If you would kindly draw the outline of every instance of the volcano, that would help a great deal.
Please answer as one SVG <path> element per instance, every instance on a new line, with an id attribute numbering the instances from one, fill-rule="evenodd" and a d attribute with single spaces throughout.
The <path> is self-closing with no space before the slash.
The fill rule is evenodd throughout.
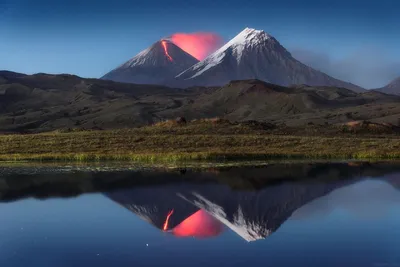
<path id="1" fill-rule="evenodd" d="M 376 90 L 378 91 L 389 94 L 400 95 L 400 77 L 398 77 L 398 78 L 394 80 L 390 83 L 384 87 Z"/>
<path id="2" fill-rule="evenodd" d="M 298 61 L 272 36 L 261 30 L 246 28 L 235 37 L 219 49 L 200 62 L 179 74 L 176 78 L 181 81 L 183 87 L 195 86 L 217 86 L 224 85 L 233 80 L 257 79 L 274 84 L 286 86 L 294 84 L 306 84 L 312 86 L 334 86 L 346 88 L 358 92 L 364 90 L 353 84 L 338 80 L 323 73 L 313 69 Z"/>
<path id="3" fill-rule="evenodd" d="M 134 57 L 125 63 L 103 76 L 102 79 L 128 83 L 164 85 L 175 76 L 199 61 L 168 40 L 160 40 L 148 48 L 142 51 Z"/>
<path id="4" fill-rule="evenodd" d="M 298 209 L 308 203 L 326 195 L 336 189 L 348 185 L 352 181 L 339 181 L 330 183 L 288 183 L 273 185 L 257 190 L 234 190 L 228 186 L 217 183 L 208 183 L 202 184 L 198 183 L 182 182 L 166 186 L 140 187 L 106 193 L 107 197 L 129 210 L 161 231 L 170 233 L 178 237 L 188 237 L 207 238 L 217 236 L 223 232 L 224 225 L 245 240 L 250 242 L 266 238 L 279 229 L 282 224 Z"/>

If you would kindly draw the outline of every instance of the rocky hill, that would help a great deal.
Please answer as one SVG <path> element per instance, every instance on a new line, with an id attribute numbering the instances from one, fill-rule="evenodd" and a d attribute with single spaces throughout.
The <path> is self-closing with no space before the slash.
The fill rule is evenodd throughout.
<path id="1" fill-rule="evenodd" d="M 96 79 L 86 79 L 71 75 L 54 75 L 44 74 L 26 75 L 8 72 L 0 72 L 0 132 L 36 132 L 70 128 L 91 129 L 103 129 L 136 127 L 178 117 L 184 117 L 189 120 L 203 118 L 221 117 L 233 121 L 254 120 L 278 124 L 284 123 L 288 125 L 304 125 L 309 123 L 322 124 L 336 124 L 364 120 L 397 124 L 400 116 L 400 97 L 373 91 L 358 93 L 340 87 L 322 87 L 302 85 L 286 87 L 255 80 L 233 81 L 221 87 L 194 87 L 187 89 L 177 89 L 155 85 L 144 85 L 128 84 Z"/>

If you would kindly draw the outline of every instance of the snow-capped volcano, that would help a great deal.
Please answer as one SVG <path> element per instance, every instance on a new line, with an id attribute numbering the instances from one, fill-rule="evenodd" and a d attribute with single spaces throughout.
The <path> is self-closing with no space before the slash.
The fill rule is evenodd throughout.
<path id="1" fill-rule="evenodd" d="M 246 28 L 235 37 L 222 47 L 202 61 L 194 65 L 177 76 L 176 79 L 181 81 L 184 86 L 191 86 L 195 85 L 208 86 L 224 85 L 233 80 L 256 79 L 262 80 L 270 83 L 287 86 L 294 84 L 301 84 L 343 87 L 357 91 L 361 91 L 363 89 L 353 84 L 338 80 L 303 64 L 297 60 L 273 37 L 264 31 Z"/>
<path id="2" fill-rule="evenodd" d="M 134 57 L 125 63 L 103 76 L 102 79 L 113 80 L 113 81 L 122 82 L 144 84 L 155 84 L 164 85 L 168 83 L 168 81 L 184 70 L 197 63 L 199 61 L 168 40 L 160 40 L 148 48 L 142 51 Z"/>
<path id="3" fill-rule="evenodd" d="M 246 50 L 254 50 L 264 45 L 273 44 L 272 37 L 263 31 L 246 28 L 234 38 L 227 43 L 222 47 L 202 61 L 197 64 L 177 77 L 181 77 L 185 76 L 185 73 L 188 73 L 192 70 L 195 74 L 189 78 L 194 78 L 202 74 L 208 70 L 212 68 L 217 66 L 225 61 L 230 57 L 236 60 L 237 65 L 239 65 L 245 55 Z"/>

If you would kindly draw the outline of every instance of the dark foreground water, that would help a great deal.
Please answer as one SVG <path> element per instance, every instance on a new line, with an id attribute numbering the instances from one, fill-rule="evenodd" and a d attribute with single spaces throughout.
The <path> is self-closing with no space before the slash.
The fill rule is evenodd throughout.
<path id="1" fill-rule="evenodd" d="M 274 166 L 255 168 L 210 169 L 204 172 L 185 170 L 170 172 L 59 172 L 3 171 L 0 180 L 0 267 L 113 266 L 332 266 L 400 266 L 400 169 L 392 166 L 335 164 L 297 165 L 293 166 Z"/>

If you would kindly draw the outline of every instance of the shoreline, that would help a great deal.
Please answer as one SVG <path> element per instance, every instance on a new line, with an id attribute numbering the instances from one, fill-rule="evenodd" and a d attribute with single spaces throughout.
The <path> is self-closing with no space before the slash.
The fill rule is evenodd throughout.
<path id="1" fill-rule="evenodd" d="M 350 160 L 400 160 L 400 152 L 396 153 L 380 154 L 364 152 L 344 155 L 320 153 L 312 154 L 285 154 L 269 153 L 230 154 L 200 153 L 195 153 L 191 153 L 171 154 L 167 153 L 163 154 L 126 154 L 104 155 L 100 155 L 88 153 L 68 154 L 20 154 L 0 155 L 0 163 L 15 162 L 101 162 L 107 162 L 111 161 L 115 162 L 154 163 L 192 162 L 202 162 L 241 161 L 277 160 Z"/>

